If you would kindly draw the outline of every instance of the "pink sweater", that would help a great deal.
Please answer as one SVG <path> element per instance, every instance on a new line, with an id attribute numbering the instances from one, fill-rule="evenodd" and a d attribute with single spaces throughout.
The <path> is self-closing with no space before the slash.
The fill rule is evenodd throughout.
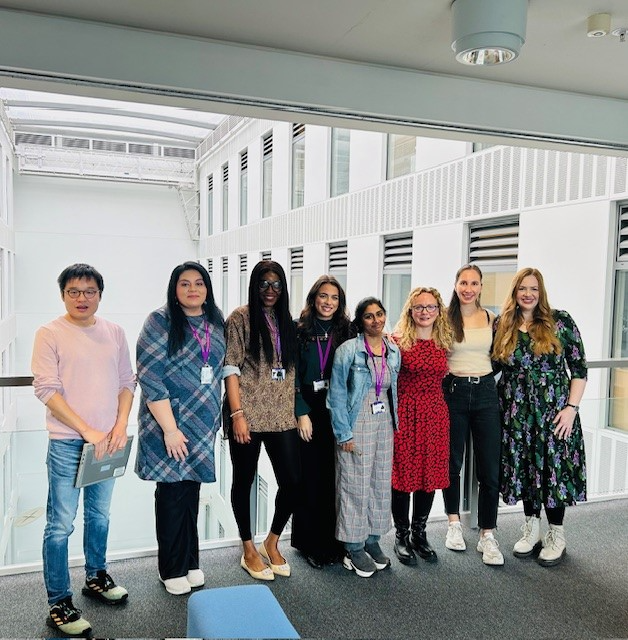
<path id="1" fill-rule="evenodd" d="M 35 395 L 45 405 L 56 391 L 63 397 L 71 409 L 96 430 L 107 432 L 114 427 L 118 410 L 118 396 L 125 387 L 133 393 L 135 389 L 135 377 L 132 370 L 128 346 L 123 330 L 120 326 L 98 317 L 94 325 L 80 328 L 63 317 L 59 318 L 39 328 L 35 336 L 32 360 Z M 76 439 L 82 436 L 55 418 L 47 411 L 47 425 L 50 439 Z"/>

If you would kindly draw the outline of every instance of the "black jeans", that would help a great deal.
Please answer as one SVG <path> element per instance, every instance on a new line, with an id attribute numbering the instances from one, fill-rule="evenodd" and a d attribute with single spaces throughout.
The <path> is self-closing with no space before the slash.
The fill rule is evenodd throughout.
<path id="1" fill-rule="evenodd" d="M 494 378 L 492 374 L 477 378 L 466 378 L 447 375 L 443 382 L 443 388 L 450 415 L 450 486 L 443 491 L 446 513 L 458 515 L 460 507 L 460 473 L 464 457 L 465 446 L 471 431 L 477 477 L 479 485 L 478 526 L 482 529 L 492 529 L 496 526 L 499 490 L 501 444 L 501 427 L 497 392 Z"/>
<path id="2" fill-rule="evenodd" d="M 186 576 L 189 570 L 199 568 L 199 544 L 197 524 L 199 505 L 200 482 L 186 480 L 172 483 L 157 482 L 155 493 L 156 532 L 158 544 L 158 561 L 159 575 L 163 580 Z"/>
<path id="3" fill-rule="evenodd" d="M 237 444 L 233 438 L 233 429 L 229 430 L 230 453 L 233 469 L 233 480 L 231 494 L 232 506 L 242 541 L 252 540 L 251 523 L 251 489 L 255 477 L 262 441 L 264 444 L 273 468 L 278 486 L 275 503 L 275 511 L 270 531 L 277 535 L 281 534 L 293 511 L 300 480 L 299 439 L 296 428 L 287 431 L 267 433 L 251 432 L 251 442 L 247 444 Z"/>

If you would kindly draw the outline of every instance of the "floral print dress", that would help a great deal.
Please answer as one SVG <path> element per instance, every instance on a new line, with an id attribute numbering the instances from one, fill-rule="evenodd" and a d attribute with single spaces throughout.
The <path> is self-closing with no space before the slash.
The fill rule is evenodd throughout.
<path id="1" fill-rule="evenodd" d="M 502 375 L 498 383 L 502 424 L 502 444 L 501 491 L 505 502 L 511 506 L 520 500 L 530 501 L 536 510 L 544 506 L 549 508 L 562 507 L 586 500 L 586 477 L 584 443 L 579 414 L 575 417 L 572 434 L 565 440 L 554 437 L 552 422 L 557 412 L 564 408 L 568 400 L 571 377 L 587 379 L 587 368 L 584 350 L 579 331 L 568 312 L 555 310 L 553 314 L 556 325 L 556 333 L 562 346 L 561 354 L 534 355 L 532 340 L 528 334 L 520 331 L 514 351 L 506 363 L 502 363 Z"/>

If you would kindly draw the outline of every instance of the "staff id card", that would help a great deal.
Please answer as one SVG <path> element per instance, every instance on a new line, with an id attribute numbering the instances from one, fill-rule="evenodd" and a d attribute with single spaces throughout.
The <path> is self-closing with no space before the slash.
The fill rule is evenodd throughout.
<path id="1" fill-rule="evenodd" d="M 271 373 L 271 379 L 274 381 L 281 381 L 285 380 L 286 376 L 286 370 L 283 368 L 272 368 Z"/>
<path id="2" fill-rule="evenodd" d="M 386 411 L 384 402 L 380 401 L 375 402 L 371 403 L 371 408 L 372 414 L 382 414 Z"/>
<path id="3" fill-rule="evenodd" d="M 200 377 L 200 381 L 202 385 L 212 384 L 214 380 L 214 375 L 212 367 L 208 365 L 205 365 L 201 367 Z"/>
<path id="4" fill-rule="evenodd" d="M 329 388 L 329 380 L 325 379 L 322 379 L 318 380 L 314 380 L 313 383 L 313 392 L 317 392 L 330 389 Z"/>

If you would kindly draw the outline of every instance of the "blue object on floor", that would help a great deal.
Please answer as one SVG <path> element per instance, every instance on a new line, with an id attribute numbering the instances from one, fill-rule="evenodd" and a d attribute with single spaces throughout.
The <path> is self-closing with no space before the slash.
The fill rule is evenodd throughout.
<path id="1" fill-rule="evenodd" d="M 187 631 L 187 638 L 230 638 L 253 639 L 283 638 L 298 639 L 299 635 L 290 622 L 270 589 L 265 585 L 242 585 L 230 587 L 207 589 L 195 592 L 188 598 Z"/>

